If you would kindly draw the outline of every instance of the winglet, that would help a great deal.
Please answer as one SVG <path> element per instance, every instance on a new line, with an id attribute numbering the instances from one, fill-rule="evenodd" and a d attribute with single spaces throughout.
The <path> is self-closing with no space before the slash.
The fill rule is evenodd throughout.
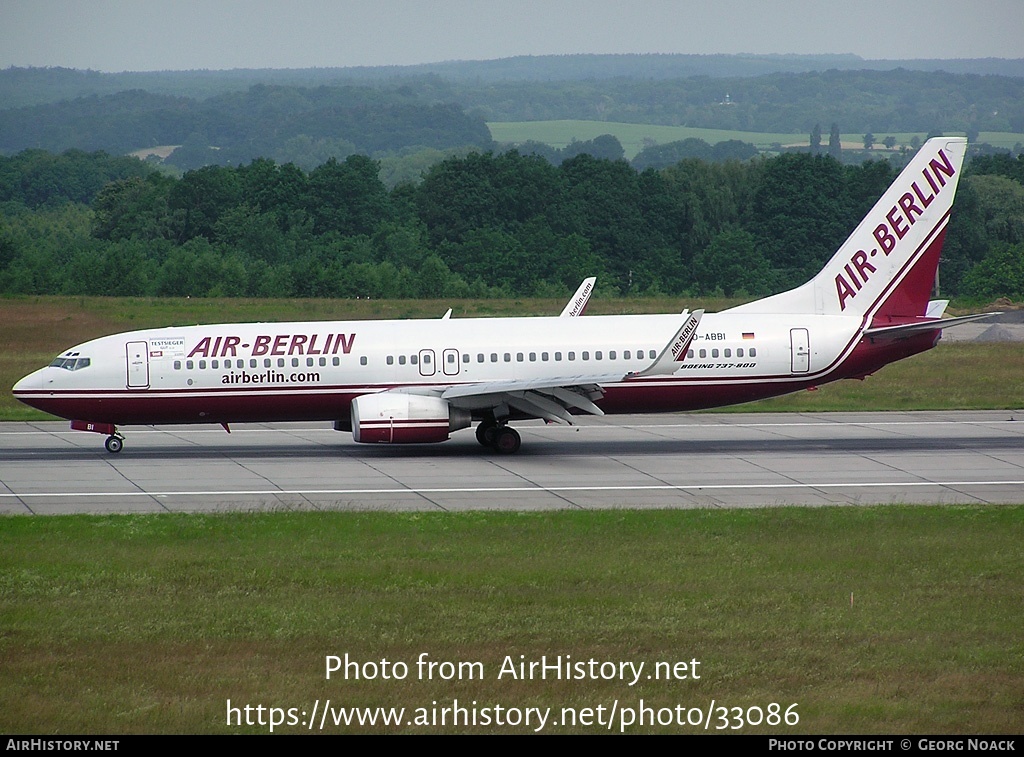
<path id="1" fill-rule="evenodd" d="M 581 284 L 573 296 L 568 302 L 560 314 L 560 317 L 574 317 L 582 315 L 586 307 L 593 292 L 596 281 L 596 277 L 587 277 Z"/>
<path id="2" fill-rule="evenodd" d="M 704 313 L 703 308 L 692 312 L 652 364 L 647 368 L 638 372 L 629 374 L 624 378 L 628 379 L 656 375 L 668 375 L 674 373 L 678 368 L 696 334 L 697 328 Z"/>

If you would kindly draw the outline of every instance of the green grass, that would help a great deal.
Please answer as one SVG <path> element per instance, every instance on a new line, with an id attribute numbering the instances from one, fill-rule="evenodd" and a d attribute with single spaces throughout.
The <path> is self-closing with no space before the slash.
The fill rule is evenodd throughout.
<path id="1" fill-rule="evenodd" d="M 488 126 L 495 141 L 520 143 L 533 139 L 562 149 L 573 140 L 585 141 L 604 134 L 612 134 L 622 143 L 626 158 L 631 160 L 643 147 L 644 139 L 651 139 L 660 144 L 691 138 L 700 138 L 711 144 L 733 139 L 751 143 L 763 150 L 770 150 L 774 144 L 789 145 L 807 145 L 810 134 L 748 132 L 660 125 L 578 120 L 557 120 L 528 122 L 489 122 Z M 978 140 L 1002 148 L 1013 148 L 1017 143 L 1024 142 L 1024 133 L 982 132 Z M 880 141 L 887 136 L 894 136 L 900 144 L 909 144 L 912 137 L 917 136 L 923 143 L 927 133 L 879 133 L 875 134 L 880 155 L 885 155 Z M 842 142 L 861 146 L 864 134 L 841 134 Z"/>
<path id="2" fill-rule="evenodd" d="M 350 705 L 415 707 L 477 701 L 482 706 L 635 706 L 641 698 L 650 706 L 798 704 L 799 725 L 751 731 L 788 733 L 1020 733 L 1024 725 L 1024 647 L 1020 588 L 1024 583 L 1024 506 L 662 511 L 424 514 L 350 513 L 28 517 L 0 518 L 0 731 L 9 733 L 260 732 L 226 725 L 226 702 L 311 708 L 315 698 Z M 701 661 L 699 681 L 519 681 L 495 678 L 505 655 L 532 660 L 547 655 L 606 661 Z M 407 681 L 324 679 L 325 655 L 413 663 L 424 651 L 433 661 L 482 661 L 484 680 L 418 680 L 413 666 Z M 631 729 L 691 732 L 687 727 Z"/>

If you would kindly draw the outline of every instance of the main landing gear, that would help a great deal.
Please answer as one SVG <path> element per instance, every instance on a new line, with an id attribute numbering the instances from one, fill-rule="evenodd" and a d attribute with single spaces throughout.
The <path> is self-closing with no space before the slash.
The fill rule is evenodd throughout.
<path id="1" fill-rule="evenodd" d="M 503 454 L 513 454 L 519 451 L 521 444 L 521 438 L 518 432 L 511 428 L 504 421 L 500 422 L 488 419 L 481 422 L 476 429 L 476 439 L 482 446 L 489 447 Z"/>
<path id="2" fill-rule="evenodd" d="M 110 435 L 105 441 L 104 445 L 107 451 L 114 454 L 119 453 L 123 447 L 123 438 L 117 435 Z"/>

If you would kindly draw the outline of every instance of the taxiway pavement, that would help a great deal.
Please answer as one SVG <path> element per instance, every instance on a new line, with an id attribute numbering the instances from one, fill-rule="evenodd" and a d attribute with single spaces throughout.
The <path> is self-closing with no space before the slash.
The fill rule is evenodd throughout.
<path id="1" fill-rule="evenodd" d="M 471 431 L 458 432 L 446 444 L 406 446 L 359 445 L 326 424 L 296 423 L 237 425 L 229 436 L 217 426 L 127 427 L 124 452 L 114 455 L 105 452 L 101 435 L 70 431 L 66 423 L 0 423 L 0 514 L 30 514 L 311 509 L 432 510 L 582 508 L 673 508 L 906 503 L 1024 503 L 1024 411 L 988 412 L 668 415 L 585 418 L 575 427 L 518 423 L 524 446 L 519 454 L 505 457 L 478 446 Z"/>

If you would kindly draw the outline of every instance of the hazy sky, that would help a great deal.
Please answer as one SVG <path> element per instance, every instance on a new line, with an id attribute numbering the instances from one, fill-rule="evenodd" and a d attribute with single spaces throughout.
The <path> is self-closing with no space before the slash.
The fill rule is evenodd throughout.
<path id="1" fill-rule="evenodd" d="M 854 53 L 866 58 L 909 58 L 1024 57 L 1024 0 L 732 0 L 0 0 L 0 66 L 60 66 L 108 71 L 134 70 L 329 67 L 399 64 L 568 53 Z"/>

